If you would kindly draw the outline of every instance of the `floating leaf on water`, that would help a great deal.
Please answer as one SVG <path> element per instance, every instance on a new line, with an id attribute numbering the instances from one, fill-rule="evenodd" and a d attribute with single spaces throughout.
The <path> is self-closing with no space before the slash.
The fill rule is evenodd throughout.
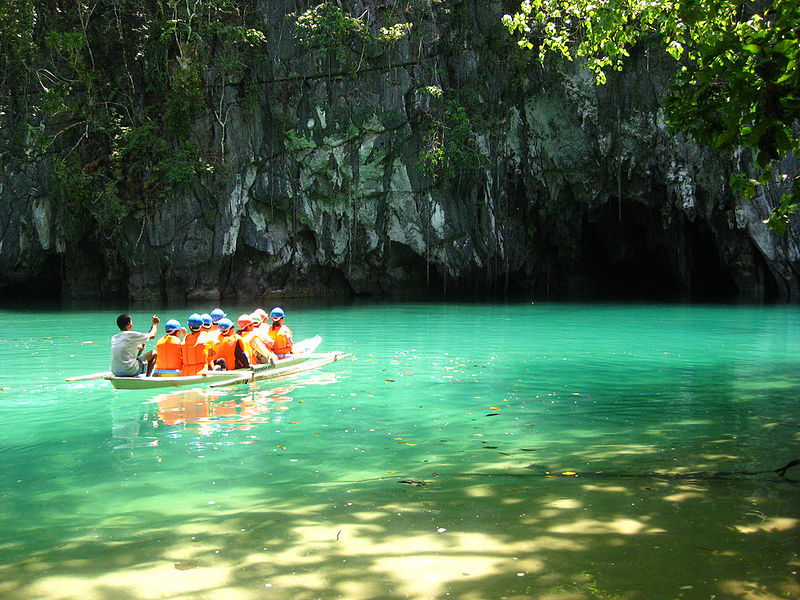
<path id="1" fill-rule="evenodd" d="M 489 416 L 496 416 L 500 413 L 490 413 L 485 415 L 488 417 Z"/>
<path id="2" fill-rule="evenodd" d="M 394 382 L 394 380 L 392 379 L 387 379 L 384 381 L 389 382 Z"/>
<path id="3" fill-rule="evenodd" d="M 501 410 L 501 408 L 499 407 L 490 407 L 490 410 L 497 411 Z"/>
<path id="4" fill-rule="evenodd" d="M 2 387 L 0 387 L 0 391 L 7 391 L 11 389 L 10 387 L 6 386 Z"/>
<path id="5" fill-rule="evenodd" d="M 192 569 L 197 567 L 198 566 L 194 563 L 190 562 L 181 562 L 173 564 L 175 569 L 183 571 Z"/>
<path id="6" fill-rule="evenodd" d="M 428 484 L 428 483 L 429 482 L 420 480 L 412 479 L 403 479 L 405 480 L 400 480 L 399 483 L 412 485 L 417 486 L 424 486 Z"/>
<path id="7" fill-rule="evenodd" d="M 572 471 L 565 471 L 561 473 L 564 476 L 576 476 L 577 474 L 576 472 Z"/>
<path id="8" fill-rule="evenodd" d="M 484 449 L 497 449 L 497 447 L 495 446 L 483 446 Z"/>

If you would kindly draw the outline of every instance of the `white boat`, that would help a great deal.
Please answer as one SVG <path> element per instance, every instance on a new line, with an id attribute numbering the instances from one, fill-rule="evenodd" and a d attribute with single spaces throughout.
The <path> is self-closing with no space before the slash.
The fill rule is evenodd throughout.
<path id="1" fill-rule="evenodd" d="M 116 389 L 130 389 L 135 390 L 195 386 L 215 386 L 239 384 L 265 379 L 269 379 L 319 367 L 349 355 L 338 352 L 324 353 L 314 353 L 322 340 L 320 335 L 294 344 L 292 356 L 277 361 L 275 365 L 257 365 L 247 369 L 224 371 L 209 371 L 205 373 L 191 376 L 151 376 L 121 377 L 113 376 L 109 371 L 68 378 L 70 382 L 102 378 L 108 380 Z M 309 361 L 307 368 L 302 366 Z"/>

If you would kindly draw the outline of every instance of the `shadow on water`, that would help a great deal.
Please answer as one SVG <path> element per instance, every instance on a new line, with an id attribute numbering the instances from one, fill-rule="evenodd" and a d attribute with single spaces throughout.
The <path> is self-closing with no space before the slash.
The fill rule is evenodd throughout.
<path id="1" fill-rule="evenodd" d="M 160 598 L 233 598 L 270 597 L 305 600 L 335 598 L 546 598 L 557 599 L 723 597 L 767 600 L 798 595 L 796 540 L 798 527 L 797 485 L 778 477 L 670 478 L 656 472 L 634 477 L 620 473 L 566 474 L 554 478 L 534 467 L 530 473 L 454 473 L 433 466 L 424 485 L 403 484 L 403 475 L 360 481 L 243 481 L 227 486 L 220 502 L 182 507 L 173 482 L 166 477 L 146 484 L 152 502 L 99 519 L 83 531 L 64 527 L 57 536 L 46 522 L 50 544 L 18 561 L 6 560 L 0 568 L 0 594 L 7 600 L 39 598 L 95 598 L 105 600 Z M 82 509 L 79 496 L 67 494 L 59 499 L 66 513 Z"/>
<path id="2" fill-rule="evenodd" d="M 796 370 L 775 365 L 775 376 L 753 382 L 751 368 L 743 358 L 731 367 L 700 350 L 687 369 L 688 359 L 668 361 L 634 357 L 647 339 L 624 356 L 612 355 L 613 347 L 591 353 L 535 347 L 515 365 L 445 356 L 423 361 L 399 352 L 375 363 L 357 362 L 345 374 L 357 383 L 326 386 L 323 373 L 312 391 L 309 380 L 239 393 L 177 393 L 148 399 L 91 388 L 59 415 L 65 431 L 85 442 L 63 450 L 65 434 L 36 427 L 35 446 L 8 446 L 20 466 L 0 498 L 15 517 L 0 542 L 0 596 L 5 600 L 68 598 L 109 600 L 180 599 L 517 599 L 559 600 L 717 598 L 764 600 L 799 596 L 797 543 L 800 522 L 795 467 L 780 476 L 766 472 L 783 466 L 797 450 Z M 21 457 L 35 454 L 37 460 L 23 465 Z M 98 414 L 77 414 L 79 405 Z"/>

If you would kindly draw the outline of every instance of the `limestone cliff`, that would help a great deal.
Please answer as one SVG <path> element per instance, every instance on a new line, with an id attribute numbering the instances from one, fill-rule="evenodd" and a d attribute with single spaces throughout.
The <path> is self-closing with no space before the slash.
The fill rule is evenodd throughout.
<path id="1" fill-rule="evenodd" d="M 0 286 L 10 293 L 177 302 L 292 296 L 522 294 L 531 298 L 596 297 L 797 299 L 800 231 L 796 224 L 785 237 L 776 237 L 763 224 L 780 191 L 779 184 L 751 202 L 734 195 L 727 184 L 730 173 L 752 162 L 747 153 L 717 154 L 667 130 L 660 105 L 673 67 L 671 60 L 644 49 L 631 60 L 630 68 L 598 87 L 590 75 L 573 65 L 553 62 L 543 66 L 518 51 L 499 22 L 506 3 L 454 1 L 420 3 L 406 14 L 391 2 L 344 2 L 341 7 L 377 27 L 391 20 L 413 20 L 415 35 L 321 71 L 294 47 L 286 14 L 297 9 L 295 1 L 260 2 L 255 6 L 264 21 L 269 60 L 260 65 L 256 103 L 247 100 L 242 86 L 229 81 L 215 101 L 218 110 L 196 119 L 191 131 L 192 142 L 220 159 L 215 177 L 200 177 L 140 219 L 131 217 L 113 240 L 87 233 L 78 244 L 66 241 L 68 224 L 55 216 L 59 195 L 46 155 L 35 159 L 4 152 L 0 180 Z M 446 177 L 431 177 L 419 164 L 433 126 L 445 120 L 430 88 L 459 98 L 480 162 Z"/>

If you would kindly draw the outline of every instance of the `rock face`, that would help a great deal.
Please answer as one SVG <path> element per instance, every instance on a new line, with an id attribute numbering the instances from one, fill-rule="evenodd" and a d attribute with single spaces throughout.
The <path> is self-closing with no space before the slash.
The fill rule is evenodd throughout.
<path id="1" fill-rule="evenodd" d="M 728 187 L 729 174 L 753 162 L 746 153 L 716 154 L 668 131 L 660 107 L 673 65 L 655 52 L 642 51 L 624 72 L 598 87 L 590 75 L 572 65 L 552 62 L 543 68 L 530 56 L 521 56 L 500 23 L 501 3 L 453 2 L 430 3 L 413 24 L 426 44 L 404 40 L 366 59 L 357 74 L 288 71 L 275 66 L 303 60 L 293 50 L 284 14 L 294 9 L 294 2 L 263 2 L 258 7 L 266 23 L 270 60 L 262 70 L 257 106 L 248 106 L 239 86 L 224 89 L 225 125 L 209 116 L 195 122 L 192 137 L 204 149 L 220 153 L 226 175 L 212 186 L 199 179 L 143 218 L 130 219 L 117 239 L 101 241 L 90 237 L 77 246 L 64 244 L 65 223 L 54 218 L 50 164 L 4 155 L 0 185 L 0 285 L 6 294 L 175 302 L 298 296 L 516 294 L 538 299 L 576 297 L 615 298 L 798 299 L 799 223 L 778 238 L 763 224 L 781 191 L 778 184 L 752 201 L 737 197 Z M 457 169 L 447 181 L 424 176 L 419 164 L 436 113 L 429 86 L 458 92 L 467 114 L 475 144 L 483 158 L 476 172 Z M 353 2 L 350 13 L 379 21 L 386 9 L 380 2 Z"/>

